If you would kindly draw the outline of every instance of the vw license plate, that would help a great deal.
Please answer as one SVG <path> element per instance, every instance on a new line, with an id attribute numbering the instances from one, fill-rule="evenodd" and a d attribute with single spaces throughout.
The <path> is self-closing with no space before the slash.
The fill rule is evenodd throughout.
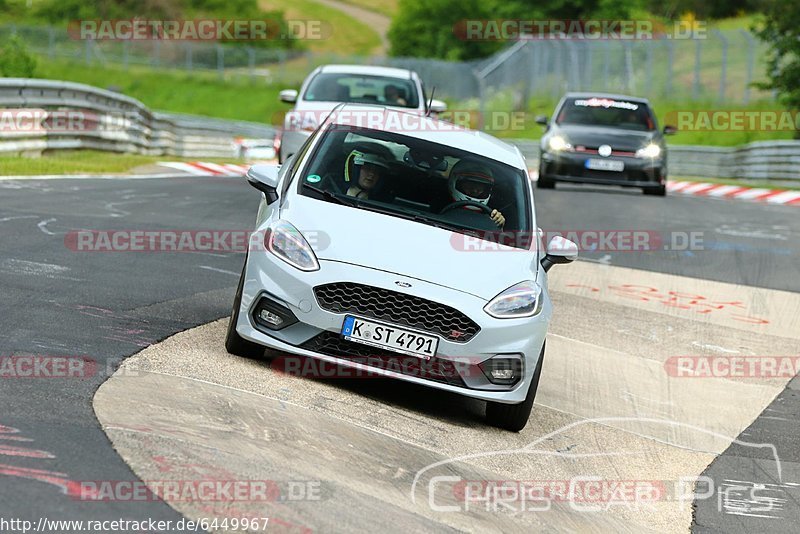
<path id="1" fill-rule="evenodd" d="M 585 165 L 586 169 L 609 171 L 620 172 L 624 170 L 624 161 L 616 160 L 596 159 L 592 158 L 586 160 Z"/>
<path id="2" fill-rule="evenodd" d="M 424 334 L 399 327 L 347 315 L 340 334 L 347 340 L 390 350 L 422 358 L 428 360 L 436 354 L 439 339 L 435 336 Z"/>

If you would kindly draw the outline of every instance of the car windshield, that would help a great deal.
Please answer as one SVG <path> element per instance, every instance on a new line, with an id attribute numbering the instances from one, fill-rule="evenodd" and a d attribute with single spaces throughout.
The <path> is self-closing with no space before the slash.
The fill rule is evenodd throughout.
<path id="1" fill-rule="evenodd" d="M 303 97 L 305 101 L 346 102 L 377 104 L 398 107 L 416 108 L 420 105 L 416 86 L 413 80 L 409 78 L 399 78 L 341 73 L 320 73 L 315 76 L 308 86 Z"/>
<path id="2" fill-rule="evenodd" d="M 490 240 L 499 235 L 517 232 L 529 236 L 531 226 L 527 177 L 523 170 L 449 146 L 394 133 L 350 126 L 343 128 L 333 125 L 324 132 L 318 148 L 299 178 L 299 193 L 354 208 L 374 211 Z M 528 249 L 528 243 L 504 239 L 503 243 Z M 490 216 L 495 209 L 503 217 L 501 226 Z"/>
<path id="3" fill-rule="evenodd" d="M 609 127 L 643 131 L 650 131 L 655 129 L 655 122 L 647 105 L 640 102 L 635 102 L 606 98 L 571 98 L 566 100 L 557 114 L 556 123 L 560 125 L 580 125 Z"/>

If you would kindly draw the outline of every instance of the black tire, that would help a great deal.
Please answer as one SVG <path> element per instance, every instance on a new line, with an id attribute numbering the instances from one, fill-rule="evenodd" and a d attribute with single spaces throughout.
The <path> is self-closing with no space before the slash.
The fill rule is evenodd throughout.
<path id="1" fill-rule="evenodd" d="M 486 420 L 489 425 L 515 432 L 521 431 L 526 425 L 530 416 L 539 384 L 545 352 L 545 347 L 543 346 L 528 392 L 524 401 L 518 404 L 508 404 L 496 402 L 487 402 L 486 413 Z"/>
<path id="2" fill-rule="evenodd" d="M 647 195 L 659 196 L 664 197 L 667 193 L 666 189 L 666 185 L 663 184 L 655 187 L 651 187 L 643 189 L 644 194 Z"/>
<path id="3" fill-rule="evenodd" d="M 536 185 L 538 189 L 555 189 L 555 181 L 545 177 L 540 174 L 538 179 Z"/>
<path id="4" fill-rule="evenodd" d="M 243 357 L 257 359 L 263 357 L 265 349 L 264 346 L 252 342 L 241 337 L 236 331 L 235 326 L 238 321 L 244 282 L 245 272 L 247 259 L 245 259 L 245 265 L 242 270 L 234 301 L 225 341 L 225 346 L 228 353 Z"/>

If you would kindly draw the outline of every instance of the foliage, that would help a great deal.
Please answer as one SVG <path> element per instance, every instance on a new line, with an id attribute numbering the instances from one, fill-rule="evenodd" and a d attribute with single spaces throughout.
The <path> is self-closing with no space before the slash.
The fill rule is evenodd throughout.
<path id="1" fill-rule="evenodd" d="M 767 43 L 770 47 L 767 58 L 767 69 L 769 81 L 765 83 L 757 84 L 762 89 L 777 89 L 783 104 L 792 111 L 800 111 L 800 3 L 794 2 L 785 2 L 781 0 L 762 0 L 761 5 L 763 12 L 763 17 L 757 27 L 753 28 L 760 39 Z M 795 130 L 795 137 L 800 138 L 800 130 Z"/>
<path id="2" fill-rule="evenodd" d="M 23 41 L 16 36 L 11 36 L 0 50 L 0 75 L 7 77 L 21 77 L 26 78 L 35 77 L 37 62 L 35 57 L 30 54 Z"/>

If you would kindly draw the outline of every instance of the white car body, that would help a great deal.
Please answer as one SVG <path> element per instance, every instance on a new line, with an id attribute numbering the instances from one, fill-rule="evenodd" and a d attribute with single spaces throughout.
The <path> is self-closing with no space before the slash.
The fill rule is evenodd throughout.
<path id="1" fill-rule="evenodd" d="M 569 242 L 563 254 L 547 255 L 538 247 L 538 239 L 531 240 L 529 249 L 513 248 L 494 242 L 485 251 L 467 251 L 453 245 L 454 231 L 301 195 L 298 180 L 325 134 L 317 132 L 300 154 L 301 161 L 293 160 L 281 167 L 276 179 L 277 200 L 262 197 L 254 235 L 262 236 L 279 221 L 289 222 L 306 238 L 318 261 L 318 269 L 309 272 L 298 269 L 267 250 L 249 250 L 228 336 L 281 352 L 305 356 L 465 395 L 499 405 L 515 405 L 526 402 L 533 381 L 535 393 L 552 306 L 548 295 L 546 266 L 573 260 L 578 250 Z M 457 310 L 477 324 L 480 330 L 465 342 L 448 339 L 431 329 L 426 333 L 438 336 L 437 360 L 455 362 L 461 381 L 437 380 L 369 366 L 352 360 L 302 347 L 317 336 L 339 336 L 347 313 L 334 313 L 322 307 L 315 288 L 344 282 L 359 284 L 436 303 Z M 518 149 L 483 133 L 457 128 L 446 132 L 436 131 L 437 120 L 423 117 L 429 127 L 402 135 L 453 147 L 494 160 L 520 171 L 531 228 L 536 229 L 533 190 L 527 176 L 527 166 Z M 541 289 L 538 314 L 520 318 L 496 318 L 484 310 L 488 303 L 507 289 L 525 281 L 534 281 Z M 522 374 L 513 385 L 492 384 L 478 366 L 499 355 L 521 355 Z M 269 331 L 254 320 L 255 307 L 264 297 L 290 310 L 298 321 L 279 331 Z M 253 182 L 260 169 L 255 166 L 248 177 Z M 338 125 L 335 112 L 327 123 Z M 522 427 L 517 424 L 504 427 L 517 430 Z M 398 325 L 382 317 L 381 322 Z M 326 123 L 321 130 L 331 127 Z"/>
<path id="2" fill-rule="evenodd" d="M 276 149 L 279 156 L 279 162 L 283 162 L 294 154 L 322 121 L 321 119 L 343 101 L 311 101 L 306 98 L 309 86 L 316 76 L 323 74 L 341 74 L 392 78 L 402 82 L 411 81 L 416 92 L 417 106 L 412 108 L 407 107 L 397 108 L 409 112 L 425 114 L 427 104 L 422 81 L 416 72 L 405 69 L 373 66 L 353 65 L 326 65 L 317 68 L 306 77 L 299 92 L 282 91 L 282 100 L 294 104 L 293 109 L 286 114 L 282 131 L 277 138 Z M 445 107 L 442 101 L 434 101 L 433 110 L 443 111 Z M 288 93 L 289 97 L 284 96 Z"/>

